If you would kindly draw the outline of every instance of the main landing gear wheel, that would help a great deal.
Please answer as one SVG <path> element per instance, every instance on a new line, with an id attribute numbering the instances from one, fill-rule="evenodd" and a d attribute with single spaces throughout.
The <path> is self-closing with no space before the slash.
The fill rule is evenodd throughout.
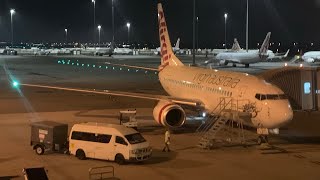
<path id="1" fill-rule="evenodd" d="M 245 68 L 249 68 L 249 64 L 245 64 Z"/>

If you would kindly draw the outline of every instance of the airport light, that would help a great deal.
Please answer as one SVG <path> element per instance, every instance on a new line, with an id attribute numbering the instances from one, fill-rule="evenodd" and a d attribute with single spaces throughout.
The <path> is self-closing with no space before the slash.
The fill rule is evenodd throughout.
<path id="1" fill-rule="evenodd" d="M 11 45 L 13 48 L 13 16 L 15 13 L 15 9 L 10 9 L 11 21 Z"/>
<path id="2" fill-rule="evenodd" d="M 66 41 L 67 44 L 68 41 L 68 30 L 69 29 L 65 28 Z"/>
<path id="3" fill-rule="evenodd" d="M 99 48 L 100 46 L 100 35 L 101 29 L 101 25 L 98 25 L 99 38 Z"/>
<path id="4" fill-rule="evenodd" d="M 227 27 L 226 24 L 227 26 L 227 22 L 228 14 L 227 13 L 224 14 L 225 22 L 225 47 L 227 50 Z"/>
<path id="5" fill-rule="evenodd" d="M 17 81 L 13 81 L 12 84 L 14 88 L 18 88 L 19 86 L 19 82 Z"/>
<path id="6" fill-rule="evenodd" d="M 130 27 L 131 25 L 128 21 L 126 25 L 128 29 L 128 44 L 129 46 L 130 38 Z"/>
<path id="7" fill-rule="evenodd" d="M 94 15 L 93 24 L 94 28 L 93 35 L 93 43 L 95 48 L 95 37 L 96 39 L 95 34 L 95 29 L 96 25 L 95 21 L 96 17 L 96 13 L 95 9 L 96 5 L 96 1 L 94 0 L 92 0 L 94 11 Z"/>

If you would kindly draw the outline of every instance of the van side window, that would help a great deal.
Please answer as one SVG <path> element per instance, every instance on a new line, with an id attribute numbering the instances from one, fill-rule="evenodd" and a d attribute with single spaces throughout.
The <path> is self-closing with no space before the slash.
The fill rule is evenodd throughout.
<path id="1" fill-rule="evenodd" d="M 89 133 L 83 132 L 82 135 L 82 140 L 86 141 L 95 142 L 96 142 L 97 138 L 96 140 L 96 137 L 94 133 Z"/>
<path id="2" fill-rule="evenodd" d="M 110 135 L 105 135 L 99 134 L 97 137 L 97 142 L 104 143 L 109 143 L 112 136 Z"/>
<path id="3" fill-rule="evenodd" d="M 93 142 L 105 143 L 109 143 L 111 139 L 112 136 L 111 135 L 99 134 L 89 133 L 85 132 L 81 132 L 73 131 L 71 137 L 71 139 L 76 140 L 88 141 Z"/>
<path id="4" fill-rule="evenodd" d="M 128 145 L 122 137 L 116 136 L 116 141 L 115 142 L 119 144 Z"/>
<path id="5" fill-rule="evenodd" d="M 82 140 L 82 133 L 81 132 L 73 131 L 72 134 L 71 139 L 76 140 Z"/>
<path id="6" fill-rule="evenodd" d="M 88 141 L 92 142 L 96 142 L 97 138 L 96 140 L 96 137 L 94 133 L 81 132 L 73 131 L 71 137 L 71 139 L 76 140 Z"/>

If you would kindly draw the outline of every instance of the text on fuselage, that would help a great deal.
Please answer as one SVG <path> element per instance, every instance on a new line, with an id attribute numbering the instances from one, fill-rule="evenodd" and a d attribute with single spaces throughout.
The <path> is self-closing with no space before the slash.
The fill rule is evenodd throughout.
<path id="1" fill-rule="evenodd" d="M 220 75 L 222 76 L 211 74 L 200 73 L 195 75 L 193 80 L 197 83 L 199 84 L 201 83 L 205 83 L 209 84 L 218 85 L 226 87 L 235 88 L 240 81 L 240 79 L 227 76 Z"/>

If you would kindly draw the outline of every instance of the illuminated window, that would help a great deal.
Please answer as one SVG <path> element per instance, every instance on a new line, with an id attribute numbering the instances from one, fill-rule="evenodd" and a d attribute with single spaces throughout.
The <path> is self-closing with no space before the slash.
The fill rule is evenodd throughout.
<path id="1" fill-rule="evenodd" d="M 310 94 L 311 92 L 311 86 L 310 82 L 305 82 L 304 85 L 304 94 Z"/>

